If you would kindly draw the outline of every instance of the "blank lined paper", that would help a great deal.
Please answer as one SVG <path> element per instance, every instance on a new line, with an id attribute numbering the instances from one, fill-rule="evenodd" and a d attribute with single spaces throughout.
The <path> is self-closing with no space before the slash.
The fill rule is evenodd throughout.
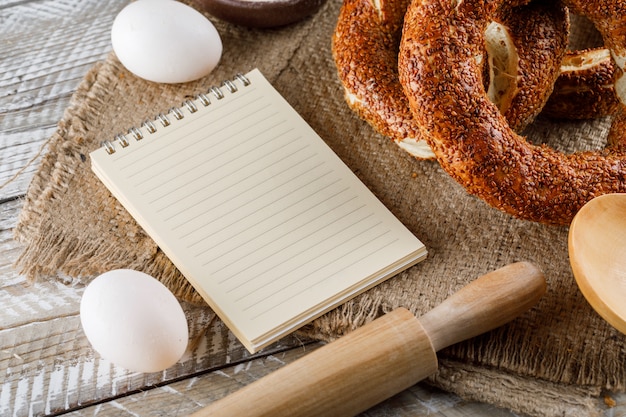
<path id="1" fill-rule="evenodd" d="M 350 298 L 420 260 L 427 254 L 425 248 L 373 195 L 265 79 L 257 69 L 247 74 L 248 86 L 235 79 L 237 92 L 225 91 L 223 100 L 213 98 L 207 107 L 196 99 L 197 112 L 193 113 L 181 106 L 184 118 L 179 121 L 170 114 L 171 124 L 151 134 L 144 127 L 142 140 L 131 139 L 126 147 L 115 141 L 112 155 L 104 147 L 91 154 L 93 170 L 251 352 L 256 351 Z"/>

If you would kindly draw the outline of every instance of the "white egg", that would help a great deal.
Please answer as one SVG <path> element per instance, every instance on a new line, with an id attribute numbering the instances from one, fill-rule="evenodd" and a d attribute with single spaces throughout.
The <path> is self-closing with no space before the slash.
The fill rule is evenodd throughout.
<path id="1" fill-rule="evenodd" d="M 195 80 L 204 76 L 211 72 L 219 62 L 222 52 L 222 43 L 218 32 L 213 24 L 203 15 L 188 5 L 172 0 L 139 0 L 128 4 L 116 17 L 111 28 L 111 37 L 113 49 L 120 61 L 129 71 L 146 80 L 163 83 L 180 83 Z"/>
<path id="2" fill-rule="evenodd" d="M 120 269 L 107 272 L 97 277 L 87 286 L 82 297 L 80 307 L 80 318 L 83 329 L 91 345 L 102 357 L 119 366 L 135 372 L 155 372 L 164 370 L 175 364 L 184 355 L 188 342 L 188 327 L 185 315 L 180 304 L 171 292 L 161 283 L 149 275 L 138 271 L 127 269 Z"/>

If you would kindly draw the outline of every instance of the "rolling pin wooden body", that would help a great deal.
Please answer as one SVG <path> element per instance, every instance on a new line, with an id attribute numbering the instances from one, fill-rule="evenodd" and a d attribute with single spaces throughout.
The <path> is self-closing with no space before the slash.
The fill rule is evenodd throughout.
<path id="1" fill-rule="evenodd" d="M 542 272 L 531 263 L 521 262 L 512 264 L 482 276 L 447 299 L 437 307 L 418 319 L 406 309 L 399 308 L 320 348 L 292 363 L 193 414 L 193 417 L 220 416 L 272 417 L 337 416 L 353 416 L 400 392 L 437 371 L 437 351 L 458 342 L 498 327 L 513 319 L 534 305 L 544 293 L 546 285 Z"/>

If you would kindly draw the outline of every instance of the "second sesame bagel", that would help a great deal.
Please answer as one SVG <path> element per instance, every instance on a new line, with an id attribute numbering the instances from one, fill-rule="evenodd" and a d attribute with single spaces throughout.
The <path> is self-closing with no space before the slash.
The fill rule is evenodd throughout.
<path id="1" fill-rule="evenodd" d="M 552 224 L 568 224 L 583 204 L 599 194 L 626 191 L 626 148 L 618 134 L 606 149 L 565 154 L 544 145 L 534 145 L 515 132 L 488 97 L 482 82 L 482 67 L 474 58 L 483 49 L 485 29 L 501 5 L 502 1 L 455 1 L 421 0 L 412 3 L 407 10 L 398 63 L 399 75 L 412 112 L 441 166 L 471 194 L 478 196 L 492 206 L 518 218 Z M 620 30 L 626 15 L 626 5 L 619 2 L 579 1 L 575 11 L 589 17 L 597 26 L 620 69 L 626 63 L 626 46 Z M 625 79 L 617 77 L 615 90 L 622 101 L 626 96 Z"/>
<path id="2" fill-rule="evenodd" d="M 383 135 L 391 138 L 402 148 L 418 159 L 434 158 L 434 154 L 420 132 L 398 79 L 397 56 L 404 18 L 408 4 L 408 0 L 344 0 L 333 39 L 333 55 L 349 106 Z M 545 4 L 538 2 L 520 6 L 523 1 L 505 3 L 493 17 L 489 26 L 485 28 L 485 47 L 476 53 L 475 59 L 482 64 L 491 98 L 516 130 L 521 130 L 535 118 L 547 100 L 559 71 L 559 63 L 565 52 L 569 22 L 567 10 L 560 4 Z"/>

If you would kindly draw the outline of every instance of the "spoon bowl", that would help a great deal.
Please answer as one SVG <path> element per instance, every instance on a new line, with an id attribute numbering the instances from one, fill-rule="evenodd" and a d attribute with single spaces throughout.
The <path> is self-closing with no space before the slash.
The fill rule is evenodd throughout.
<path id="1" fill-rule="evenodd" d="M 568 240 L 569 256 L 574 276 L 583 295 L 600 316 L 622 333 L 626 334 L 626 194 L 619 193 L 602 195 L 591 200 L 580 209 L 570 225 Z"/>

